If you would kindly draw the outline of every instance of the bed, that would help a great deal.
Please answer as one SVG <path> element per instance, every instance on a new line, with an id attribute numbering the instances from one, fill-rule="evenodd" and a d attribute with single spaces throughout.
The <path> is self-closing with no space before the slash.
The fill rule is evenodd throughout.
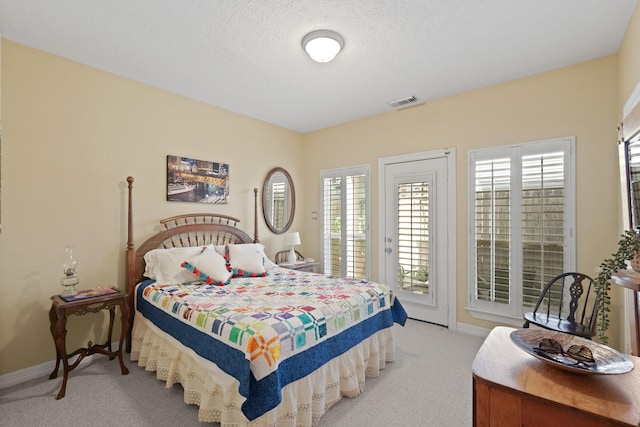
<path id="1" fill-rule="evenodd" d="M 406 313 L 390 289 L 378 283 L 285 269 L 269 261 L 259 240 L 257 230 L 257 189 L 254 190 L 254 237 L 239 228 L 239 219 L 217 214 L 191 214 L 176 216 L 160 221 L 161 230 L 136 248 L 133 239 L 132 191 L 134 179 L 128 176 L 127 288 L 131 327 L 127 332 L 127 347 L 131 360 L 151 371 L 170 388 L 177 383 L 183 386 L 185 403 L 199 405 L 198 421 L 217 422 L 222 426 L 316 426 L 325 412 L 343 397 L 355 397 L 364 389 L 365 377 L 376 377 L 387 362 L 394 361 L 394 348 L 391 327 L 395 322 L 404 325 Z"/>

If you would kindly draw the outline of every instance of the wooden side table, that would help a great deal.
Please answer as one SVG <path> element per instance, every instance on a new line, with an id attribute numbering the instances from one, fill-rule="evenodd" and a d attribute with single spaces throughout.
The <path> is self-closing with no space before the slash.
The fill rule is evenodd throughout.
<path id="1" fill-rule="evenodd" d="M 296 262 L 295 264 L 289 263 L 283 263 L 277 264 L 281 267 L 294 270 L 309 272 L 316 272 L 316 267 L 321 263 L 317 262 L 309 262 L 303 261 L 305 262 Z"/>
<path id="2" fill-rule="evenodd" d="M 105 354 L 111 360 L 118 356 L 122 374 L 126 376 L 129 372 L 123 361 L 123 343 L 129 323 L 128 316 L 127 295 L 121 292 L 73 301 L 66 302 L 58 295 L 51 296 L 52 304 L 49 314 L 51 334 L 56 348 L 56 362 L 55 367 L 48 379 L 53 379 L 57 377 L 61 360 L 63 367 L 63 382 L 56 399 L 60 399 L 65 396 L 66 386 L 69 372 L 76 368 L 84 357 L 96 353 Z M 66 348 L 66 328 L 67 318 L 71 315 L 83 315 L 89 313 L 96 313 L 105 309 L 109 310 L 110 320 L 107 341 L 103 344 L 93 344 L 90 340 L 85 348 L 80 348 L 67 355 Z M 114 352 L 111 347 L 112 335 L 116 307 L 120 307 L 122 328 L 118 350 Z M 77 359 L 70 365 L 69 359 L 79 354 Z"/>
<path id="3" fill-rule="evenodd" d="M 640 357 L 629 356 L 634 366 L 631 372 L 619 375 L 585 375 L 568 372 L 546 364 L 518 348 L 510 339 L 512 328 L 496 327 L 491 332 L 479 350 L 473 363 L 473 427 L 514 427 L 518 426 L 543 427 L 556 427 L 579 426 L 584 427 L 607 426 L 621 426 L 636 427 L 640 425 Z"/>

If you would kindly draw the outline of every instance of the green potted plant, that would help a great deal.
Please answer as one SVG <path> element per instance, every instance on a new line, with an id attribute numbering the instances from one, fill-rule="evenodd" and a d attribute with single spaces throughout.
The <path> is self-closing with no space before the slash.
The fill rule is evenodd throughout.
<path id="1" fill-rule="evenodd" d="M 637 250 L 640 249 L 640 234 L 633 230 L 627 230 L 622 234 L 618 244 L 618 250 L 611 257 L 604 260 L 596 270 L 599 275 L 593 280 L 598 298 L 598 307 L 597 314 L 598 318 L 597 333 L 598 340 L 603 344 L 607 344 L 608 338 L 605 334 L 609 326 L 609 320 L 608 316 L 610 301 L 609 293 L 610 285 L 609 279 L 613 273 L 627 268 L 626 261 L 631 261 L 632 268 L 637 271 L 640 270 L 640 255 Z"/>

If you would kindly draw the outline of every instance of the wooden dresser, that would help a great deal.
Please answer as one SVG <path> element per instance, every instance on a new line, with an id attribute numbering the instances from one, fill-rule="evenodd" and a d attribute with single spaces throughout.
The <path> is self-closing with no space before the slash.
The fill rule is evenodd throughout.
<path id="1" fill-rule="evenodd" d="M 509 335 L 515 329 L 504 327 L 495 327 L 482 345 L 473 363 L 473 418 L 475 427 L 498 427 L 525 426 L 529 427 L 608 426 L 640 426 L 640 358 L 630 356 L 635 367 L 630 373 L 619 375 L 585 375 L 568 372 L 546 364 L 523 351 L 512 342 Z"/>

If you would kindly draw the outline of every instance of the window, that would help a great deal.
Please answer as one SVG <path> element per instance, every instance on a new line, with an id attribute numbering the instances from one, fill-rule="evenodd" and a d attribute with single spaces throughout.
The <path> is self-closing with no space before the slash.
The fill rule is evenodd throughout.
<path id="1" fill-rule="evenodd" d="M 533 307 L 547 281 L 562 272 L 575 270 L 575 160 L 574 150 L 575 139 L 572 137 L 526 143 L 517 145 L 469 151 L 469 211 L 468 304 L 470 312 L 477 317 L 497 321 L 521 320 L 523 312 Z"/>
<path id="2" fill-rule="evenodd" d="M 325 274 L 365 279 L 369 277 L 368 255 L 369 249 L 368 199 L 369 185 L 369 166 L 359 166 L 321 171 L 322 217 L 322 262 Z"/>
<path id="3" fill-rule="evenodd" d="M 282 176 L 281 180 L 274 179 L 271 188 L 271 193 L 270 197 L 271 203 L 271 209 L 270 216 L 274 229 L 283 229 L 286 222 L 285 208 L 286 210 L 286 177 Z"/>
<path id="4" fill-rule="evenodd" d="M 429 288 L 428 284 L 429 274 L 429 242 L 430 193 L 431 181 L 418 181 L 399 184 L 397 190 L 398 198 L 397 202 L 398 210 L 398 227 L 397 231 L 398 239 L 398 256 L 399 272 L 398 285 L 401 290 L 422 295 L 428 294 Z"/>
<path id="5" fill-rule="evenodd" d="M 628 177 L 631 209 L 631 223 L 637 226 L 640 218 L 640 140 L 640 136 L 637 136 L 630 141 L 626 142 L 627 146 L 628 168 Z"/>

